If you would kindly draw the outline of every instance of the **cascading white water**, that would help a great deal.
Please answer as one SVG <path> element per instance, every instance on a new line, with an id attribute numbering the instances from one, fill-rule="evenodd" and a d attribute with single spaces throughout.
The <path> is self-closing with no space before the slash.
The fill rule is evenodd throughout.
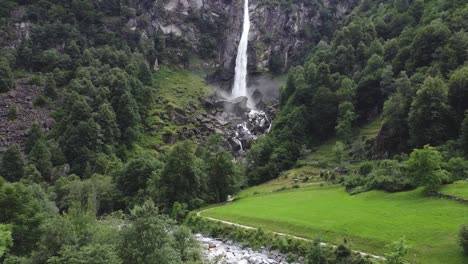
<path id="1" fill-rule="evenodd" d="M 247 57 L 248 38 L 250 27 L 250 21 L 248 4 L 248 0 L 244 0 L 244 10 L 243 25 L 243 29 L 240 41 L 238 46 L 238 50 L 236 60 L 235 75 L 234 82 L 231 94 L 232 98 L 243 96 L 248 96 L 247 89 L 247 62 L 248 64 Z"/>
<path id="2" fill-rule="evenodd" d="M 242 96 L 248 97 L 247 107 L 250 111 L 248 114 L 248 120 L 245 120 L 245 115 L 243 116 L 244 122 L 237 126 L 235 135 L 232 139 L 240 148 L 239 153 L 243 154 L 244 152 L 243 140 L 250 142 L 256 139 L 258 134 L 265 132 L 267 121 L 269 121 L 265 112 L 256 109 L 256 103 L 250 97 L 250 95 L 247 90 L 247 74 L 248 54 L 247 56 L 248 40 L 250 26 L 249 5 L 248 0 L 244 0 L 244 8 L 243 27 L 240 41 L 239 42 L 236 61 L 234 81 L 231 93 L 231 99 Z M 247 122 L 249 122 L 252 132 L 249 128 Z"/>

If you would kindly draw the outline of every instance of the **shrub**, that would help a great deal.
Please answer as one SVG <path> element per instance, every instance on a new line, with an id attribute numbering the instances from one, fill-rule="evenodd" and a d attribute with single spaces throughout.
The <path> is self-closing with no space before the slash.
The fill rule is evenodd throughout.
<path id="1" fill-rule="evenodd" d="M 427 145 L 420 149 L 416 149 L 410 154 L 410 158 L 405 162 L 408 173 L 408 176 L 410 176 L 415 184 L 426 187 L 426 192 L 435 191 L 443 182 L 449 178 L 449 173 L 442 169 L 443 162 L 441 154 L 433 147 Z"/>
<path id="2" fill-rule="evenodd" d="M 11 121 L 16 119 L 17 117 L 17 109 L 15 105 L 12 105 L 9 109 L 7 115 L 8 119 L 11 120 Z"/>
<path id="3" fill-rule="evenodd" d="M 43 77 L 40 75 L 33 75 L 30 80 L 30 83 L 33 85 L 42 86 L 44 82 Z"/>
<path id="4" fill-rule="evenodd" d="M 372 162 L 367 161 L 362 163 L 361 163 L 359 167 L 359 174 L 365 176 L 369 174 L 373 169 L 373 165 Z"/>
<path id="5" fill-rule="evenodd" d="M 42 95 L 40 95 L 36 97 L 33 101 L 33 106 L 37 107 L 41 107 L 47 105 L 48 103 L 48 99 Z"/>
<path id="6" fill-rule="evenodd" d="M 274 248 L 279 250 L 279 251 L 283 253 L 287 253 L 288 247 L 289 249 L 289 244 L 288 240 L 284 238 L 281 238 L 274 241 L 274 244 L 275 242 Z"/>
<path id="7" fill-rule="evenodd" d="M 58 95 L 56 88 L 56 83 L 52 75 L 48 75 L 46 79 L 44 90 L 44 95 L 50 98 L 55 99 L 59 96 Z"/>
<path id="8" fill-rule="evenodd" d="M 326 258 L 327 253 L 325 248 L 320 244 L 322 242 L 318 239 L 315 239 L 313 243 L 310 251 L 306 259 L 305 263 L 310 264 L 324 264 L 328 263 L 327 256 Z"/>
<path id="9" fill-rule="evenodd" d="M 463 159 L 464 158 L 457 157 L 459 158 L 451 158 L 446 165 L 446 167 L 447 171 L 451 174 L 452 178 L 453 181 L 460 180 L 468 178 L 468 161 Z"/>
<path id="10" fill-rule="evenodd" d="M 324 169 L 329 167 L 329 162 L 327 161 L 319 161 L 318 166 L 320 168 Z"/>
<path id="11" fill-rule="evenodd" d="M 0 60 L 0 93 L 6 92 L 13 88 L 14 86 L 13 74 L 10 67 L 9 63 L 6 59 L 2 58 Z"/>
<path id="12" fill-rule="evenodd" d="M 352 175 L 346 178 L 344 185 L 346 186 L 346 190 L 351 194 L 356 194 L 374 189 L 392 192 L 407 190 L 411 189 L 415 187 L 412 181 L 403 174 L 403 168 L 402 164 L 395 160 L 383 160 L 374 165 L 370 162 L 362 163 L 359 169 L 359 175 Z M 370 171 L 366 176 L 361 176 Z"/>
<path id="13" fill-rule="evenodd" d="M 338 141 L 337 141 L 332 151 L 333 151 L 334 162 L 341 164 L 346 155 L 345 150 L 345 146 L 342 142 Z"/>
<path id="14" fill-rule="evenodd" d="M 363 186 L 367 184 L 368 180 L 366 177 L 363 177 L 359 175 L 352 175 L 348 177 L 347 177 L 344 184 L 346 188 L 348 191 L 359 186 Z"/>
<path id="15" fill-rule="evenodd" d="M 12 234 L 12 226 L 10 225 L 0 224 L 0 258 L 6 253 L 7 253 L 9 248 L 13 245 L 13 241 L 11 236 Z"/>
<path id="16" fill-rule="evenodd" d="M 338 246 L 335 252 L 337 260 L 338 259 L 345 259 L 349 257 L 351 255 L 352 251 L 345 245 L 342 244 Z"/>
<path id="17" fill-rule="evenodd" d="M 385 254 L 386 262 L 386 263 L 391 264 L 401 264 L 408 263 L 402 259 L 408 253 L 409 247 L 406 243 L 406 240 L 403 238 L 399 240 L 394 242 L 388 246 L 390 253 Z"/>
<path id="18" fill-rule="evenodd" d="M 171 215 L 172 218 L 178 222 L 182 222 L 188 214 L 188 205 L 184 203 L 175 202 L 173 205 Z"/>
<path id="19" fill-rule="evenodd" d="M 381 175 L 377 175 L 368 183 L 369 189 L 373 189 L 382 190 L 389 192 L 395 192 L 413 189 L 415 187 L 414 186 L 410 180 L 404 177 L 392 177 Z"/>
<path id="20" fill-rule="evenodd" d="M 459 233 L 459 243 L 463 250 L 465 255 L 468 256 L 468 225 L 466 224 L 462 226 Z"/>

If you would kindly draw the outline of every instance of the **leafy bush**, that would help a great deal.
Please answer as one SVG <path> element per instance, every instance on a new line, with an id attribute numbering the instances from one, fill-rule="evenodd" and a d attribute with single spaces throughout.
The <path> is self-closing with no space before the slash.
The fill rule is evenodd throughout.
<path id="1" fill-rule="evenodd" d="M 371 190 L 372 189 L 384 190 L 388 192 L 395 192 L 412 189 L 415 186 L 409 180 L 403 177 L 395 178 L 394 177 L 376 176 L 369 182 L 369 186 Z"/>
<path id="2" fill-rule="evenodd" d="M 468 178 L 468 161 L 462 158 L 458 157 L 459 158 L 451 158 L 448 162 L 445 167 L 447 171 L 452 175 L 451 180 L 454 181 L 460 180 Z"/>
<path id="3" fill-rule="evenodd" d="M 40 86 L 42 86 L 44 82 L 43 76 L 39 74 L 37 74 L 33 75 L 30 79 L 30 83 L 33 85 Z"/>
<path id="4" fill-rule="evenodd" d="M 412 189 L 414 185 L 409 177 L 408 179 L 403 172 L 403 165 L 395 160 L 382 160 L 376 164 L 374 168 L 371 170 L 367 176 L 355 175 L 346 178 L 344 184 L 348 193 L 355 194 L 375 189 L 382 190 L 390 192 L 394 192 Z M 360 166 L 359 171 L 363 170 L 366 173 L 372 163 L 366 162 Z"/>
<path id="5" fill-rule="evenodd" d="M 367 161 L 362 163 L 359 166 L 359 174 L 365 176 L 369 174 L 373 170 L 373 166 L 374 167 L 372 162 Z"/>
<path id="6" fill-rule="evenodd" d="M 0 60 L 0 93 L 6 92 L 13 88 L 14 84 L 13 75 L 9 63 L 6 59 L 2 58 Z"/>
<path id="7" fill-rule="evenodd" d="M 49 100 L 45 97 L 42 95 L 40 95 L 36 97 L 33 101 L 33 106 L 38 107 L 42 107 L 48 104 L 49 102 Z"/>
<path id="8" fill-rule="evenodd" d="M 434 148 L 426 144 L 423 149 L 415 149 L 411 154 L 409 160 L 405 162 L 408 171 L 408 175 L 412 178 L 413 182 L 421 186 L 426 186 L 426 191 L 433 191 L 437 189 L 443 182 L 449 178 L 449 173 L 442 169 L 443 162 L 441 154 Z"/>
<path id="9" fill-rule="evenodd" d="M 17 117 L 17 110 L 16 105 L 12 105 L 9 109 L 7 115 L 8 119 L 11 120 L 15 120 Z"/>
<path id="10" fill-rule="evenodd" d="M 117 247 L 118 251 L 123 263 L 159 263 L 163 264 L 188 262 L 197 263 L 200 261 L 199 246 L 186 227 L 176 226 L 175 221 L 164 215 L 159 214 L 157 209 L 152 201 L 147 201 L 141 206 L 135 206 L 131 211 L 130 219 L 132 220 L 132 224 L 124 228 L 120 233 L 121 237 Z"/>
<path id="11" fill-rule="evenodd" d="M 406 240 L 402 238 L 402 239 L 399 240 L 394 242 L 390 245 L 388 247 L 390 251 L 390 253 L 385 254 L 386 262 L 386 263 L 391 264 L 404 264 L 409 262 L 404 261 L 403 257 L 408 253 L 409 247 L 406 243 Z"/>
<path id="12" fill-rule="evenodd" d="M 324 248 L 321 244 L 321 240 L 317 239 L 313 241 L 311 249 L 306 258 L 306 259 L 305 263 L 310 264 L 325 264 L 327 263 L 327 259 L 326 255 L 327 255 L 331 254 L 330 253 L 326 251 L 330 249 Z"/>
<path id="13" fill-rule="evenodd" d="M 365 177 L 358 175 L 351 175 L 345 179 L 345 183 L 344 184 L 347 190 L 350 190 L 357 187 L 366 185 L 368 183 L 369 179 Z"/>
<path id="14" fill-rule="evenodd" d="M 171 217 L 178 222 L 182 222 L 184 220 L 188 213 L 188 205 L 183 203 L 175 202 L 173 205 L 171 213 Z"/>
<path id="15" fill-rule="evenodd" d="M 11 225 L 0 224 L 0 258 L 4 255 L 13 244 L 12 235 L 12 229 Z"/>

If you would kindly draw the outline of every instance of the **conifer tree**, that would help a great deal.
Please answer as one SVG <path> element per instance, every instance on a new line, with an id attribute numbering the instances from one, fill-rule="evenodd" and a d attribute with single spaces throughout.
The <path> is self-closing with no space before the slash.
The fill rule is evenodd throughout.
<path id="1" fill-rule="evenodd" d="M 4 152 L 2 157 L 0 171 L 0 175 L 4 177 L 7 181 L 14 182 L 19 181 L 23 177 L 24 173 L 25 162 L 24 161 L 23 156 L 18 145 L 12 145 Z"/>

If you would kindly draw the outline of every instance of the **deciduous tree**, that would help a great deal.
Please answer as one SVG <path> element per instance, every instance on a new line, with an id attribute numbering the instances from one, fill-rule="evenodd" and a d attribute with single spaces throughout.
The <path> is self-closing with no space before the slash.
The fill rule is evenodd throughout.
<path id="1" fill-rule="evenodd" d="M 415 184 L 422 186 L 426 186 L 426 191 L 435 191 L 441 185 L 443 181 L 448 179 L 449 173 L 442 169 L 443 163 L 442 156 L 435 148 L 428 145 L 426 145 L 421 149 L 416 149 L 411 153 L 409 158 L 406 162 L 406 167 L 409 175 L 413 180 Z"/>
<path id="2" fill-rule="evenodd" d="M 411 142 L 419 148 L 425 144 L 437 145 L 449 138 L 454 133 L 450 130 L 451 122 L 451 117 L 447 97 L 447 88 L 444 82 L 439 78 L 428 77 L 424 82 L 423 86 L 418 90 L 411 106 L 408 123 Z"/>

